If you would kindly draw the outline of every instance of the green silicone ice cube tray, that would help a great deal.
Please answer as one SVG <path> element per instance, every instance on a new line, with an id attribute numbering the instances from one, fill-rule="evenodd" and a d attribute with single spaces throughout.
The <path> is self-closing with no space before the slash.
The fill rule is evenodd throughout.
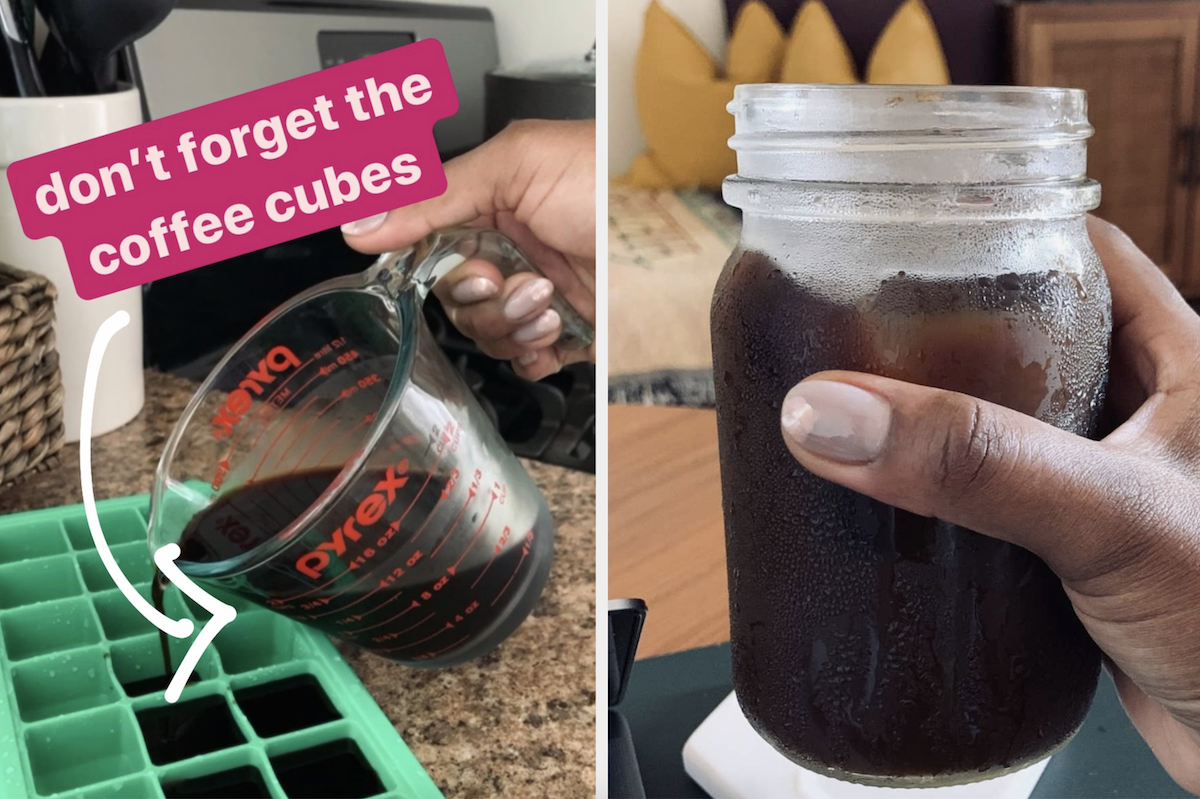
<path id="1" fill-rule="evenodd" d="M 95 550 L 82 505 L 0 516 L 0 662 L 5 690 L 0 695 L 0 797 L 141 798 L 148 797 L 267 796 L 277 798 L 375 796 L 409 799 L 442 795 L 356 676 L 324 634 L 226 594 L 219 596 L 238 610 L 237 620 L 221 631 L 197 665 L 197 677 L 172 707 L 163 698 L 165 672 L 157 630 L 118 591 Z M 100 523 L 117 562 L 135 587 L 149 598 L 152 566 L 147 547 L 147 495 L 98 502 Z M 164 594 L 164 611 L 173 618 L 192 617 L 198 631 L 209 616 L 171 585 Z M 177 665 L 191 640 L 170 639 L 173 662 Z"/>

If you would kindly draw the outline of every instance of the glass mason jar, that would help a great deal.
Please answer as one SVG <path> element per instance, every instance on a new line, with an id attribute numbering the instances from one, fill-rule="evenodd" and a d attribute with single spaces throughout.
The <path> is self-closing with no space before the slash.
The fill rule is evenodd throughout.
<path id="1" fill-rule="evenodd" d="M 738 172 L 724 183 L 724 198 L 745 212 L 741 239 L 716 286 L 711 318 L 729 585 L 734 686 L 744 713 L 759 733 L 796 763 L 824 774 L 866 784 L 902 787 L 947 785 L 990 778 L 1038 761 L 1064 744 L 1081 725 L 1098 679 L 1099 657 L 1053 573 L 1028 551 L 954 525 L 885 505 L 816 477 L 796 464 L 779 431 L 781 402 L 792 385 L 817 371 L 846 368 L 954 390 L 1010 407 L 1082 436 L 1094 435 L 1107 379 L 1111 313 L 1108 284 L 1085 227 L 1085 212 L 1099 204 L 1099 185 L 1086 177 L 1086 95 L 1081 91 L 1031 88 L 739 85 L 729 109 L 735 114 Z"/>

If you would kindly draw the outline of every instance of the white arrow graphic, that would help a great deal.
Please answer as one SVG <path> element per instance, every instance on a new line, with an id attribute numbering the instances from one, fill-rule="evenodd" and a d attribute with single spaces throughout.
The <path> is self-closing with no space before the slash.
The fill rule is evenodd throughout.
<path id="1" fill-rule="evenodd" d="M 116 585 L 135 608 L 157 628 L 176 638 L 188 638 L 194 631 L 194 623 L 188 618 L 174 620 L 159 611 L 137 592 L 116 563 L 101 529 L 95 503 L 91 463 L 91 428 L 99 372 L 105 350 L 114 335 L 130 323 L 129 313 L 121 309 L 101 324 L 95 336 L 86 367 L 80 427 L 80 475 L 87 522 L 101 560 Z M 165 700 L 170 703 L 177 701 L 200 657 L 221 629 L 235 619 L 237 610 L 206 593 L 180 571 L 175 563 L 181 551 L 177 544 L 168 544 L 158 549 L 153 556 L 154 561 L 165 577 L 185 594 L 213 614 L 190 646 L 165 692 Z"/>

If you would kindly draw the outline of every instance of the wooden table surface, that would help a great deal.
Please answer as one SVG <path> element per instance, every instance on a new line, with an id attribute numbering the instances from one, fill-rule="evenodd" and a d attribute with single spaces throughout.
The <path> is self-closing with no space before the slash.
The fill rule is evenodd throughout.
<path id="1" fill-rule="evenodd" d="M 723 523 L 720 499 L 715 413 L 708 410 L 613 405 L 609 411 L 609 598 L 643 598 L 649 609 L 637 657 L 643 658 L 726 641 L 729 637 Z"/>

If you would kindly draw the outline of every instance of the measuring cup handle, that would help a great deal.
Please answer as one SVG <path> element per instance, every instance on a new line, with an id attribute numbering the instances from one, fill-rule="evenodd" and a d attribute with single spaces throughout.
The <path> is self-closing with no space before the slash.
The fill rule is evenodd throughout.
<path id="1" fill-rule="evenodd" d="M 505 277 L 522 272 L 531 272 L 545 277 L 534 263 L 505 235 L 493 229 L 457 227 L 439 230 L 417 245 L 414 255 L 415 266 L 413 278 L 427 289 L 444 274 L 468 259 L 476 258 L 494 264 Z M 593 343 L 594 328 L 556 291 L 552 297 L 550 307 L 557 312 L 561 320 L 562 331 L 554 346 L 575 350 L 585 349 Z"/>

